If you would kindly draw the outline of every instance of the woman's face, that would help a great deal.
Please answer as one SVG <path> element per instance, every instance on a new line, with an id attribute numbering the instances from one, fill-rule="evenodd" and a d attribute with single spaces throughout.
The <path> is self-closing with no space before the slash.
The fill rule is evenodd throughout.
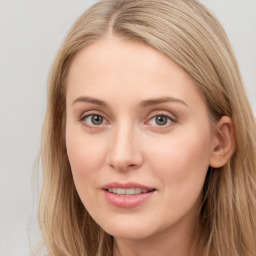
<path id="1" fill-rule="evenodd" d="M 124 239 L 143 239 L 177 230 L 186 233 L 194 223 L 201 203 L 201 194 L 206 174 L 214 147 L 214 135 L 208 119 L 206 103 L 191 77 L 167 57 L 156 50 L 141 43 L 129 41 L 115 37 L 111 37 L 97 41 L 79 52 L 72 63 L 67 82 L 67 97 L 66 142 L 68 155 L 76 188 L 81 199 L 88 212 L 105 231 L 114 236 Z"/>

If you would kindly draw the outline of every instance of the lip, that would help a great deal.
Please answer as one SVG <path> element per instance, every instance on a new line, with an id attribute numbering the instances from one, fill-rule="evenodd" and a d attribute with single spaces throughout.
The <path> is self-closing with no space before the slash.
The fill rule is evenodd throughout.
<path id="1" fill-rule="evenodd" d="M 137 188 L 151 190 L 156 189 L 153 187 L 151 187 L 143 185 L 138 183 L 132 182 L 123 183 L 115 182 L 111 182 L 113 183 L 106 184 L 106 185 L 102 187 L 102 189 L 106 189 L 104 190 L 111 188 L 122 188 L 126 189 L 133 188 Z"/>
<path id="2" fill-rule="evenodd" d="M 136 183 L 132 182 L 124 183 L 115 182 L 107 184 L 106 185 L 102 187 L 105 197 L 108 202 L 114 206 L 121 208 L 132 208 L 136 207 L 140 205 L 151 198 L 156 191 L 156 189 L 155 188 Z M 122 188 L 126 189 L 133 188 L 138 188 L 143 189 L 150 190 L 149 192 L 145 193 L 129 195 L 120 195 L 109 192 L 106 190 L 111 188 Z"/>

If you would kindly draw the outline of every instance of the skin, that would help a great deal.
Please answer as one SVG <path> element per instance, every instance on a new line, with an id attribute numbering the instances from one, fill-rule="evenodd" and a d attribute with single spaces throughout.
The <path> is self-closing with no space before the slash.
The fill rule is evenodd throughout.
<path id="1" fill-rule="evenodd" d="M 200 207 L 202 189 L 209 164 L 215 167 L 224 164 L 230 155 L 225 148 L 232 150 L 232 142 L 229 138 L 232 132 L 230 120 L 225 116 L 214 128 L 210 125 L 205 100 L 189 75 L 167 57 L 149 46 L 139 43 L 110 36 L 96 42 L 80 51 L 72 62 L 67 82 L 67 94 L 66 145 L 75 185 L 82 202 L 90 214 L 101 227 L 115 238 L 114 255 L 119 255 L 117 244 L 122 256 L 132 255 L 143 256 L 198 255 L 191 241 Z M 155 188 L 153 195 L 139 206 L 128 208 L 114 206 L 107 201 L 101 187 L 111 182 L 134 182 Z M 102 124 L 93 122 L 92 115 L 103 117 Z M 168 101 L 152 103 L 152 99 L 171 97 Z M 166 124 L 157 122 L 156 116 L 166 116 Z"/>

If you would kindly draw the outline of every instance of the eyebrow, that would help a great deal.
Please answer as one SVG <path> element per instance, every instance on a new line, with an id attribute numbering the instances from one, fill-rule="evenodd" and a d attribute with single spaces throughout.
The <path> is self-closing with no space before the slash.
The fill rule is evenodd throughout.
<path id="1" fill-rule="evenodd" d="M 179 103 L 184 105 L 188 107 L 188 104 L 182 100 L 177 98 L 171 97 L 161 97 L 163 98 L 158 98 L 146 100 L 141 102 L 141 106 L 144 107 L 146 107 L 159 104 L 169 102 Z"/>
<path id="2" fill-rule="evenodd" d="M 82 97 L 79 97 L 73 101 L 72 105 L 74 105 L 74 104 L 79 102 L 86 103 L 90 103 L 101 106 L 105 106 L 107 105 L 104 101 L 94 98 L 90 97 L 86 97 L 80 96 Z"/>
<path id="3" fill-rule="evenodd" d="M 188 104 L 182 100 L 177 98 L 171 97 L 162 97 L 160 98 L 150 99 L 142 101 L 140 104 L 141 107 L 147 107 L 160 104 L 163 103 L 170 102 L 179 103 L 184 105 L 188 107 Z M 91 97 L 86 97 L 82 96 L 80 97 L 79 97 L 73 101 L 72 105 L 79 102 L 86 103 L 90 103 L 101 106 L 107 106 L 107 105 L 104 101 Z"/>

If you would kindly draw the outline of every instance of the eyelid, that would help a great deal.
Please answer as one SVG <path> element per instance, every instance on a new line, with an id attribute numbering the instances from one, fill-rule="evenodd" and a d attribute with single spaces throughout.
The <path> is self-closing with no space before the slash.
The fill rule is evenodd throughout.
<path id="1" fill-rule="evenodd" d="M 162 129 L 169 128 L 167 127 L 174 125 L 172 124 L 177 123 L 178 119 L 177 118 L 174 114 L 172 114 L 169 112 L 161 110 L 157 110 L 152 112 L 151 112 L 147 119 L 145 120 L 148 120 L 144 123 L 147 125 L 149 125 L 148 122 L 153 118 L 157 116 L 162 116 L 166 117 L 170 119 L 171 123 L 166 125 L 161 126 L 159 125 L 160 126 L 155 125 L 155 127 Z"/>
<path id="2" fill-rule="evenodd" d="M 90 128 L 101 128 L 104 126 L 111 124 L 110 120 L 102 111 L 96 110 L 90 110 L 83 112 L 83 114 L 79 117 L 79 121 L 84 125 Z M 162 116 L 166 117 L 170 119 L 171 123 L 166 125 L 161 126 L 154 125 L 157 127 L 161 129 L 167 128 L 177 122 L 178 120 L 176 116 L 168 111 L 164 110 L 154 110 L 147 116 L 145 124 L 147 125 L 151 125 L 147 123 L 153 118 L 157 116 Z M 90 125 L 84 121 L 86 117 L 90 116 L 92 115 L 98 115 L 102 117 L 106 122 L 104 124 L 96 125 Z"/>
<path id="3" fill-rule="evenodd" d="M 85 112 L 80 116 L 79 121 L 80 122 L 84 125 L 90 128 L 101 128 L 101 127 L 109 124 L 110 122 L 108 118 L 107 118 L 105 114 L 100 111 L 96 110 L 90 110 Z M 106 123 L 98 125 L 90 125 L 84 121 L 85 119 L 86 118 L 90 116 L 94 116 L 92 115 L 101 116 L 106 122 Z"/>
<path id="4" fill-rule="evenodd" d="M 155 110 L 153 111 L 148 115 L 147 120 L 149 120 L 154 117 L 157 116 L 165 116 L 169 118 L 174 122 L 177 121 L 177 116 L 172 113 L 168 112 L 170 111 L 160 110 Z"/>

